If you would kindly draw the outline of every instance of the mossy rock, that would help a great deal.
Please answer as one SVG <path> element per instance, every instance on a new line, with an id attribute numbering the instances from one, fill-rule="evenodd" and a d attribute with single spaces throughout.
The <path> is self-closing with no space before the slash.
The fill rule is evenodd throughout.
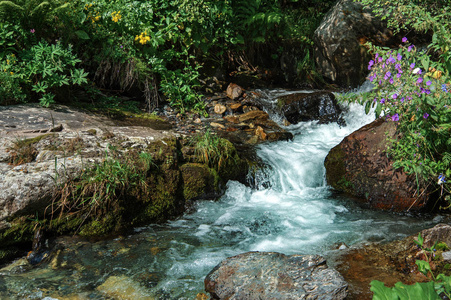
<path id="1" fill-rule="evenodd" d="M 193 200 L 198 199 L 204 197 L 210 197 L 213 195 L 217 196 L 219 192 L 219 177 L 216 171 L 210 168 L 205 164 L 193 163 L 187 163 L 180 168 L 183 180 L 183 195 L 186 200 Z"/>

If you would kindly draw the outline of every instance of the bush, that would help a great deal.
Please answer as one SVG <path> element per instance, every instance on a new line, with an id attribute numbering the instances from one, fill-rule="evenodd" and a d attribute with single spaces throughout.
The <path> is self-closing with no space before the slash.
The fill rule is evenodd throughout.
<path id="1" fill-rule="evenodd" d="M 416 175 L 418 185 L 423 184 L 440 191 L 440 195 L 449 201 L 449 186 L 444 178 L 451 176 L 451 153 L 450 149 L 451 141 L 450 135 L 451 123 L 451 98 L 449 77 L 445 75 L 443 70 L 431 67 L 432 63 L 428 53 L 419 49 L 408 43 L 406 38 L 402 38 L 404 43 L 398 50 L 369 46 L 375 54 L 368 67 L 371 72 L 368 78 L 375 86 L 374 91 L 360 95 L 354 95 L 351 99 L 365 104 L 367 113 L 374 106 L 377 117 L 382 116 L 387 120 L 397 124 L 398 137 L 389 138 L 391 143 L 388 152 L 394 159 L 394 168 L 403 168 L 407 173 Z"/>

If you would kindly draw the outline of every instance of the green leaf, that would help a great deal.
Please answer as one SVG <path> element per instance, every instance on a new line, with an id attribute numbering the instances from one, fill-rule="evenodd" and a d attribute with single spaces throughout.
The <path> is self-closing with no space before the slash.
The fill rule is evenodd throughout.
<path id="1" fill-rule="evenodd" d="M 425 275 L 427 275 L 430 271 L 431 273 L 431 268 L 429 262 L 422 260 L 416 260 L 416 262 L 415 262 L 418 267 L 418 270 Z"/>
<path id="2" fill-rule="evenodd" d="M 396 300 L 400 298 L 397 295 L 392 289 L 385 286 L 384 283 L 376 280 L 374 280 L 370 283 L 371 287 L 370 289 L 373 293 L 373 300 Z"/>
<path id="3" fill-rule="evenodd" d="M 81 30 L 77 30 L 79 31 L 75 31 L 75 33 L 78 37 L 79 38 L 85 40 L 89 40 L 90 38 L 88 34 L 85 31 Z"/>

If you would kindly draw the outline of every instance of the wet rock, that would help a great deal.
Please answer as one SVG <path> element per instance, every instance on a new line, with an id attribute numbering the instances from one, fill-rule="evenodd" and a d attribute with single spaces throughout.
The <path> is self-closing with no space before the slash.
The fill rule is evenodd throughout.
<path id="1" fill-rule="evenodd" d="M 368 71 L 367 66 L 370 57 L 364 45 L 368 40 L 378 45 L 387 45 L 390 41 L 393 35 L 392 31 L 387 28 L 386 24 L 372 14 L 371 8 L 366 8 L 360 3 L 349 0 L 340 0 L 336 4 L 326 15 L 319 26 L 314 33 L 315 60 L 319 71 L 323 76 L 344 87 L 355 87 L 363 82 Z"/>
<path id="2" fill-rule="evenodd" d="M 97 287 L 97 290 L 107 296 L 107 297 L 119 300 L 125 300 L 154 299 L 147 290 L 139 285 L 139 283 L 126 276 L 110 276 L 104 283 Z"/>
<path id="3" fill-rule="evenodd" d="M 205 290 L 210 293 L 212 299 L 240 299 L 244 300 L 269 299 L 344 299 L 347 294 L 347 284 L 338 272 L 333 269 L 327 267 L 325 259 L 316 255 L 292 255 L 288 256 L 280 253 L 270 252 L 249 252 L 225 259 L 209 273 L 205 280 Z"/>
<path id="4" fill-rule="evenodd" d="M 396 124 L 392 122 L 385 122 L 382 118 L 377 120 L 345 137 L 342 142 L 331 150 L 325 159 L 326 175 L 327 183 L 336 189 L 352 195 L 357 199 L 373 208 L 396 211 L 419 210 L 425 206 L 428 200 L 429 194 L 422 187 L 418 192 L 415 175 L 408 175 L 401 169 L 393 169 L 393 162 L 386 153 L 387 137 L 396 137 Z"/>
<path id="5" fill-rule="evenodd" d="M 225 106 L 221 104 L 216 104 L 214 108 L 214 112 L 217 114 L 223 115 L 222 114 L 227 110 L 226 106 Z"/>
<path id="6" fill-rule="evenodd" d="M 230 83 L 227 88 L 226 92 L 227 96 L 228 97 L 233 100 L 237 99 L 238 98 L 242 95 L 244 91 L 243 88 L 236 84 L 232 83 Z"/>
<path id="7" fill-rule="evenodd" d="M 404 239 L 382 244 L 377 243 L 369 244 L 357 249 L 353 248 L 340 252 L 340 255 L 333 264 L 349 285 L 349 294 L 347 299 L 369 300 L 373 298 L 370 289 L 370 281 L 375 280 L 383 281 L 386 286 L 392 286 L 397 282 L 402 282 L 405 284 L 413 284 L 416 282 L 426 282 L 431 280 L 419 272 L 415 261 L 420 258 L 422 252 L 414 242 L 419 234 L 415 234 Z M 451 226 L 447 224 L 438 224 L 432 228 L 421 231 L 422 237 L 425 237 L 424 242 L 424 247 L 431 247 L 436 242 L 445 242 L 450 240 Z M 446 253 L 441 250 L 434 251 L 435 256 L 431 265 L 435 265 L 434 275 L 444 271 L 447 263 L 445 260 Z"/>
<path id="8" fill-rule="evenodd" d="M 286 119 L 289 123 L 294 124 L 304 121 L 319 120 L 320 123 L 339 122 L 345 122 L 340 119 L 341 111 L 333 94 L 328 92 L 316 92 L 312 93 L 295 93 L 280 97 L 277 100 L 277 106 L 279 111 Z"/>

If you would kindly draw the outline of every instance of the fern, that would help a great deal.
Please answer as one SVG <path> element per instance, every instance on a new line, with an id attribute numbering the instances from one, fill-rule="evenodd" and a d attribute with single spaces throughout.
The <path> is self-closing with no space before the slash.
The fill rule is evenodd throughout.
<path id="1" fill-rule="evenodd" d="M 0 18 L 12 22 L 18 22 L 25 28 L 31 28 L 38 27 L 49 21 L 52 17 L 69 7 L 69 3 L 63 3 L 59 0 L 9 0 L 5 1 L 0 1 Z"/>
<path id="2" fill-rule="evenodd" d="M 277 26 L 285 20 L 283 15 L 277 2 L 275 1 L 249 0 L 251 1 L 241 0 L 237 0 L 232 3 L 233 10 L 235 15 L 236 22 L 242 25 L 238 27 L 248 41 L 255 42 L 264 42 L 269 37 L 269 33 L 275 30 Z"/>

